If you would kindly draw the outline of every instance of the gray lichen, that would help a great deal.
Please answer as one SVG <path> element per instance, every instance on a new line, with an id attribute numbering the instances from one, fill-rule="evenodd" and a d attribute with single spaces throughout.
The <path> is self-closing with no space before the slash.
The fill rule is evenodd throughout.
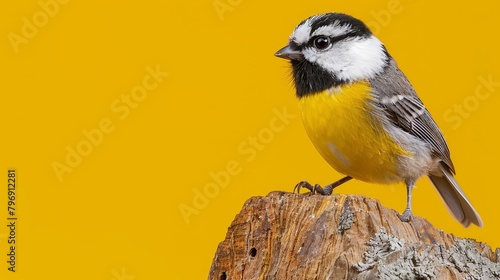
<path id="1" fill-rule="evenodd" d="M 387 234 L 386 230 L 383 226 L 379 232 L 375 234 L 375 237 L 370 238 L 369 244 L 369 249 L 365 252 L 364 256 L 364 260 L 354 264 L 355 268 L 360 272 L 372 269 L 378 265 L 383 263 L 388 257 L 394 253 L 399 251 L 403 248 L 404 244 L 404 240 L 398 238 Z"/>
<path id="2" fill-rule="evenodd" d="M 430 253 L 432 250 L 432 246 L 429 246 L 423 249 L 420 253 L 419 249 L 414 246 L 410 246 L 408 250 L 403 250 L 397 260 L 397 261 L 384 265 L 378 266 L 378 272 L 380 279 L 433 279 L 436 275 L 439 264 L 434 256 Z"/>
<path id="3" fill-rule="evenodd" d="M 471 240 L 458 238 L 455 239 L 455 245 L 447 249 L 441 245 L 431 245 L 422 242 L 407 244 L 403 240 L 391 235 L 387 234 L 386 229 L 382 227 L 368 243 L 369 247 L 364 256 L 364 260 L 354 264 L 354 268 L 360 273 L 358 279 L 370 278 L 375 277 L 379 279 L 436 279 L 440 271 L 445 267 L 449 267 L 458 271 L 466 279 L 472 280 L 481 279 L 500 279 L 500 264 L 492 261 L 485 256 L 476 248 Z"/>
<path id="4" fill-rule="evenodd" d="M 355 220 L 354 215 L 355 211 L 351 210 L 349 206 L 347 206 L 342 209 L 342 212 L 340 216 L 338 225 L 337 229 L 340 234 L 343 234 L 345 230 L 346 230 L 350 229 L 353 224 Z"/>
<path id="5" fill-rule="evenodd" d="M 443 261 L 449 266 L 451 266 L 466 274 L 465 279 L 475 280 L 476 279 L 500 279 L 500 264 L 492 261 L 479 252 L 477 248 L 471 240 L 467 239 L 455 238 L 455 244 L 448 250 L 443 250 L 442 257 L 443 255 Z"/>

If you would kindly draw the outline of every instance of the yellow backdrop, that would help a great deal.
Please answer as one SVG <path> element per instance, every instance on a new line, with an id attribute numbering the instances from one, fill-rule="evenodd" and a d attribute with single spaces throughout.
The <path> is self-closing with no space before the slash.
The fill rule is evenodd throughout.
<path id="1" fill-rule="evenodd" d="M 277 190 L 290 191 L 300 179 L 325 184 L 340 176 L 325 163 L 309 141 L 301 124 L 286 62 L 273 56 L 274 52 L 286 44 L 289 34 L 300 21 L 313 14 L 330 11 L 349 13 L 365 21 L 385 44 L 409 78 L 441 128 L 450 147 L 460 183 L 484 220 L 484 228 L 464 228 L 450 216 L 427 179 L 422 179 L 414 193 L 414 212 L 445 231 L 486 242 L 495 247 L 499 246 L 498 196 L 498 107 L 500 103 L 500 58 L 497 41 L 499 1 L 478 0 L 466 5 L 425 0 L 321 1 L 208 0 L 204 1 L 128 1 L 25 0 L 4 2 L 0 8 L 0 72 L 1 82 L 0 125 L 2 132 L 0 148 L 0 210 L 0 279 L 206 279 L 217 244 L 224 239 L 227 228 L 247 198 Z M 364 195 L 380 199 L 385 206 L 401 211 L 405 204 L 405 189 L 402 185 L 380 186 L 350 181 L 335 192 Z M 8 172 L 15 169 L 16 189 L 8 198 Z M 11 251 L 9 240 L 15 239 L 15 273 L 8 270 Z M 14 201 L 15 214 L 8 214 L 8 201 Z M 15 235 L 11 235 L 10 222 L 15 222 Z"/>

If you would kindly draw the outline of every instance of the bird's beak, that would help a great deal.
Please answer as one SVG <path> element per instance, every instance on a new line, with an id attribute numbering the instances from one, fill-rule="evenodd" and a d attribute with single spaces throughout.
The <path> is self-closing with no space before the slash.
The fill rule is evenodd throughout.
<path id="1" fill-rule="evenodd" d="M 280 58 L 291 60 L 302 60 L 304 57 L 301 51 L 294 50 L 287 45 L 283 48 L 279 50 L 274 55 Z"/>

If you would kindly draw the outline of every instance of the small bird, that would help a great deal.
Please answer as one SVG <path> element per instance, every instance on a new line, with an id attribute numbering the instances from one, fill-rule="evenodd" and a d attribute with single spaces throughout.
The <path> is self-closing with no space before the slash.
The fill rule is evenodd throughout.
<path id="1" fill-rule="evenodd" d="M 482 221 L 453 176 L 455 172 L 448 147 L 437 125 L 409 82 L 385 47 L 361 20 L 342 13 L 326 13 L 309 17 L 297 26 L 289 38 L 288 45 L 276 52 L 275 56 L 291 61 L 292 76 L 299 102 L 299 108 L 306 132 L 317 150 L 331 166 L 346 177 L 324 187 L 303 181 L 295 187 L 299 192 L 302 187 L 316 194 L 330 195 L 334 188 L 353 178 L 361 181 L 384 184 L 404 182 L 407 189 L 406 210 L 398 217 L 406 223 L 412 218 L 412 190 L 417 180 L 423 176 L 428 176 L 443 200 L 452 216 L 466 228 L 472 223 L 481 227 Z"/>

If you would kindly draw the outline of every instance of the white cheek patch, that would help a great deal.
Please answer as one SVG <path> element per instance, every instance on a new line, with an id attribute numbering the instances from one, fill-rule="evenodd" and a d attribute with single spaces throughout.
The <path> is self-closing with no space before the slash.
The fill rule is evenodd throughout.
<path id="1" fill-rule="evenodd" d="M 304 49 L 303 48 L 302 52 L 307 61 L 308 61 L 312 63 L 316 63 L 319 58 L 320 60 L 320 56 L 312 47 L 308 47 Z"/>
<path id="2" fill-rule="evenodd" d="M 367 38 L 355 38 L 335 43 L 329 50 L 323 52 L 312 49 L 304 50 L 304 56 L 307 60 L 320 66 L 334 74 L 341 80 L 347 81 L 352 80 L 370 79 L 383 70 L 386 64 L 387 56 L 384 51 L 382 43 L 373 35 Z"/>
<path id="3" fill-rule="evenodd" d="M 349 33 L 353 31 L 352 30 L 351 26 L 347 24 L 342 26 L 338 24 L 338 20 L 331 25 L 323 26 L 314 31 L 311 37 L 317 36 L 321 35 L 331 37 L 336 37 L 344 35 Z"/>
<path id="4" fill-rule="evenodd" d="M 344 54 L 348 52 L 349 47 L 353 42 L 338 42 L 325 51 L 319 51 L 312 47 L 303 50 L 304 57 L 309 61 L 316 64 L 329 71 L 337 75 L 342 72 L 345 67 L 350 63 L 350 58 Z"/>

